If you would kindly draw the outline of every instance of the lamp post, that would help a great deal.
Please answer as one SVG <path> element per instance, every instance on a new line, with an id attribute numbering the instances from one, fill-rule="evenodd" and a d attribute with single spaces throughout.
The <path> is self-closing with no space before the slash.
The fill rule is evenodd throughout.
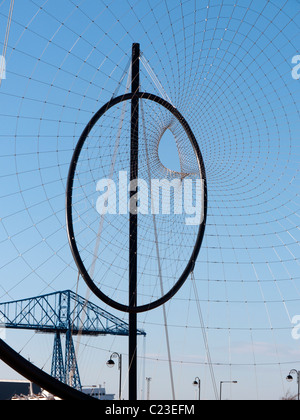
<path id="1" fill-rule="evenodd" d="M 293 376 L 292 376 L 293 374 L 297 375 L 298 392 L 298 402 L 300 399 L 300 371 L 295 370 L 297 369 L 292 369 L 286 379 L 287 379 L 288 382 L 292 382 L 293 380 Z"/>
<path id="2" fill-rule="evenodd" d="M 196 388 L 198 385 L 198 399 L 200 400 L 201 385 L 201 381 L 199 377 L 196 377 L 193 383 L 193 384 Z"/>
<path id="3" fill-rule="evenodd" d="M 220 400 L 222 400 L 222 385 L 225 383 L 233 384 L 237 384 L 239 382 L 235 381 L 221 381 L 220 384 Z"/>
<path id="4" fill-rule="evenodd" d="M 120 372 L 119 387 L 119 400 L 121 400 L 121 393 L 122 375 L 122 355 L 118 353 L 115 352 L 111 354 L 110 358 L 106 363 L 109 368 L 113 368 L 115 365 L 115 361 L 114 363 L 113 358 L 118 358 L 118 368 Z"/>
<path id="5" fill-rule="evenodd" d="M 146 379 L 147 383 L 147 400 L 150 400 L 150 383 L 152 379 L 151 377 L 147 377 Z"/>

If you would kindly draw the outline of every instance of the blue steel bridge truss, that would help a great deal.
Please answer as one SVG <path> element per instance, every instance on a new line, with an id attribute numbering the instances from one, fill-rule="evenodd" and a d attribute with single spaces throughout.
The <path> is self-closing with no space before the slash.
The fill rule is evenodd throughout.
<path id="1" fill-rule="evenodd" d="M 73 336 L 80 335 L 87 336 L 113 335 L 124 336 L 129 336 L 129 331 L 128 324 L 122 320 L 81 297 L 71 291 L 64 291 L 31 298 L 3 303 L 0 303 L 0 326 L 10 329 L 32 330 L 45 333 L 54 333 L 54 342 L 52 360 L 51 375 L 62 382 L 74 388 L 81 390 L 81 383 L 73 340 Z M 61 338 L 62 333 L 66 337 L 65 350 L 65 360 L 63 356 L 63 350 Z M 138 330 L 137 335 L 146 335 L 144 331 Z"/>

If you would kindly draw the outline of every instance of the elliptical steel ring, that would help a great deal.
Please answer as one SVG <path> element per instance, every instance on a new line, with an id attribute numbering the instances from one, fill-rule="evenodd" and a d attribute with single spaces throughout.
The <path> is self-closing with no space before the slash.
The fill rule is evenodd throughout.
<path id="1" fill-rule="evenodd" d="M 149 100 L 157 103 L 171 112 L 181 125 L 185 131 L 190 141 L 196 156 L 199 169 L 203 183 L 203 219 L 200 225 L 197 237 L 191 257 L 185 269 L 176 283 L 166 294 L 157 300 L 141 306 L 131 307 L 120 303 L 112 299 L 102 292 L 96 285 L 90 276 L 83 262 L 77 246 L 73 225 L 72 205 L 73 197 L 73 184 L 78 161 L 83 147 L 92 129 L 101 118 L 109 109 L 122 102 L 131 100 L 134 94 L 130 93 L 114 98 L 101 108 L 92 118 L 84 130 L 78 142 L 73 155 L 68 176 L 66 192 L 66 221 L 68 238 L 73 257 L 80 273 L 90 290 L 102 301 L 117 310 L 129 313 L 142 313 L 156 308 L 164 304 L 172 298 L 181 288 L 190 274 L 193 270 L 200 251 L 204 236 L 207 217 L 207 184 L 205 167 L 203 158 L 197 141 L 188 123 L 178 110 L 168 102 L 154 94 L 139 92 L 134 95 L 138 95 L 139 99 Z"/>

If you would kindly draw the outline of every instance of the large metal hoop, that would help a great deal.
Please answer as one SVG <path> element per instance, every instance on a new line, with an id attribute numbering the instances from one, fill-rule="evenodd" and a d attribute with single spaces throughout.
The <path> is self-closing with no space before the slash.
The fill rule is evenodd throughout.
<path id="1" fill-rule="evenodd" d="M 102 301 L 117 310 L 129 313 L 142 313 L 156 308 L 164 304 L 174 296 L 179 291 L 194 268 L 203 241 L 207 217 L 207 184 L 205 167 L 203 158 L 197 141 L 190 127 L 185 119 L 177 109 L 168 102 L 153 94 L 140 92 L 135 94 L 130 93 L 114 98 L 101 108 L 92 118 L 84 130 L 78 142 L 73 155 L 68 176 L 66 192 L 66 221 L 68 238 L 70 246 L 74 259 L 79 271 L 90 290 Z M 145 305 L 132 307 L 120 303 L 112 299 L 102 292 L 96 285 L 86 269 L 77 246 L 73 225 L 72 207 L 73 193 L 73 184 L 78 161 L 85 142 L 94 126 L 109 109 L 122 102 L 132 100 L 134 95 L 138 95 L 139 99 L 149 100 L 157 103 L 171 112 L 184 129 L 193 147 L 203 182 L 203 219 L 200 225 L 197 237 L 193 251 L 189 261 L 185 269 L 176 283 L 164 296 L 157 300 Z"/>

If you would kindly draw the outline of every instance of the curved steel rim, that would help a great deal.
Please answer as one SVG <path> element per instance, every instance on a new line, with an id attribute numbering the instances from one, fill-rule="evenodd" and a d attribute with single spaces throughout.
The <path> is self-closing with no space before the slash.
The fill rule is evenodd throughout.
<path id="1" fill-rule="evenodd" d="M 75 401 L 79 400 L 88 401 L 96 401 L 96 399 L 77 390 L 72 388 L 49 375 L 28 361 L 4 342 L 3 340 L 0 340 L 0 359 L 9 366 L 21 375 L 37 385 L 63 400 L 71 400 Z"/>
<path id="2" fill-rule="evenodd" d="M 73 155 L 68 175 L 66 193 L 66 221 L 68 238 L 73 257 L 81 275 L 89 288 L 100 300 L 117 310 L 129 313 L 142 313 L 156 308 L 164 304 L 173 297 L 178 292 L 185 282 L 189 275 L 193 270 L 200 251 L 204 236 L 207 217 L 207 185 L 206 172 L 203 158 L 197 141 L 188 123 L 179 111 L 172 104 L 153 94 L 140 92 L 135 94 L 130 93 L 114 98 L 101 108 L 92 118 L 84 130 L 78 142 Z M 203 210 L 204 214 L 203 222 L 199 227 L 199 231 L 191 257 L 184 271 L 175 285 L 171 288 L 169 292 L 157 300 L 141 306 L 132 307 L 120 303 L 110 298 L 97 287 L 87 271 L 81 257 L 77 245 L 73 225 L 72 207 L 73 195 L 73 183 L 78 161 L 84 144 L 92 129 L 104 114 L 111 108 L 118 104 L 132 99 L 134 95 L 138 95 L 140 99 L 146 99 L 157 103 L 170 111 L 183 127 L 191 143 L 196 155 L 198 164 L 204 185 L 204 206 Z"/>

